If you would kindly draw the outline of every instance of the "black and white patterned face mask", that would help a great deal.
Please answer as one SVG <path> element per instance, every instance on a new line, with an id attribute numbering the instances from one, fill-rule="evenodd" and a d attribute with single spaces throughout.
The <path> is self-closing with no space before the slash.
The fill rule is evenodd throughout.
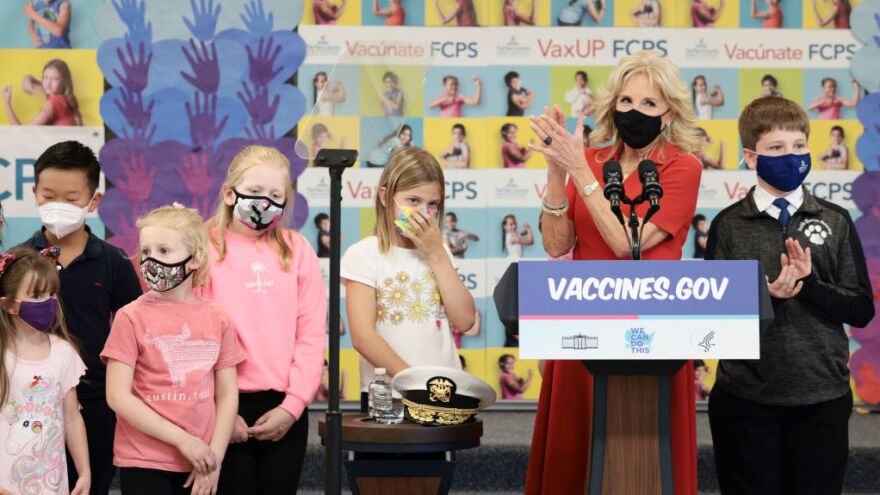
<path id="1" fill-rule="evenodd" d="M 150 257 L 143 259 L 140 266 L 142 276 L 146 284 L 149 288 L 158 292 L 165 292 L 174 289 L 185 281 L 192 273 L 192 271 L 187 272 L 185 265 L 194 257 L 190 256 L 179 262 L 171 264 L 165 263 Z"/>
<path id="2" fill-rule="evenodd" d="M 257 196 L 245 195 L 240 193 L 234 189 L 232 190 L 236 196 L 235 204 L 233 208 L 235 216 L 247 227 L 253 230 L 260 231 L 270 229 L 279 223 L 286 203 L 278 203 L 265 196 Z"/>

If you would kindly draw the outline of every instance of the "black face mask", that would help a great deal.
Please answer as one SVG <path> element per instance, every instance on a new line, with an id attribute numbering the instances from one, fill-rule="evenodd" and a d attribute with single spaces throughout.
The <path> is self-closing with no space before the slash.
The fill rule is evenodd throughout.
<path id="1" fill-rule="evenodd" d="M 659 116 L 650 116 L 640 112 L 635 109 L 625 112 L 614 110 L 613 117 L 615 126 L 619 135 L 626 145 L 634 149 L 640 149 L 644 148 L 654 141 L 660 134 L 662 130 L 662 121 L 661 117 L 671 110 L 671 108 Z"/>

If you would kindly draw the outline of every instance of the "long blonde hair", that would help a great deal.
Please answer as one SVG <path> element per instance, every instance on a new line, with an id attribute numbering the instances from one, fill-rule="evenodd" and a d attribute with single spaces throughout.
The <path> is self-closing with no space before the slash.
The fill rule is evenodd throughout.
<path id="1" fill-rule="evenodd" d="M 201 216 L 196 209 L 170 206 L 165 206 L 153 210 L 137 221 L 137 227 L 140 233 L 145 227 L 156 226 L 161 226 L 178 232 L 183 238 L 184 243 L 189 253 L 200 264 L 193 274 L 193 285 L 197 287 L 204 285 L 207 281 L 210 269 L 210 259 L 207 230 Z"/>
<path id="2" fill-rule="evenodd" d="M 384 198 L 377 193 L 375 205 L 376 210 L 376 222 L 374 233 L 378 237 L 380 253 L 387 253 L 394 244 L 395 237 L 393 198 L 397 192 L 412 189 L 427 184 L 436 183 L 440 189 L 440 203 L 438 209 L 438 218 L 443 218 L 445 201 L 445 182 L 442 168 L 434 156 L 421 148 L 411 147 L 401 149 L 394 153 L 384 169 L 377 188 L 385 188 Z"/>
<path id="3" fill-rule="evenodd" d="M 4 254 L 12 258 L 6 265 L 5 270 L 0 275 L 0 356 L 5 356 L 8 350 L 14 348 L 13 336 L 16 330 L 14 316 L 8 312 L 15 307 L 15 300 L 20 289 L 30 275 L 32 275 L 27 293 L 35 297 L 47 293 L 60 298 L 60 281 L 57 269 L 53 262 L 30 248 L 16 247 Z M 67 331 L 62 312 L 63 311 L 59 300 L 55 319 L 47 333 L 66 341 L 76 349 L 76 344 Z M 0 358 L 0 410 L 5 404 L 9 393 L 10 379 L 5 359 Z"/>
<path id="4" fill-rule="evenodd" d="M 661 131 L 659 144 L 666 143 L 673 144 L 684 152 L 691 153 L 699 148 L 699 140 L 695 132 L 696 118 L 691 102 L 691 95 L 678 70 L 668 59 L 661 57 L 656 51 L 642 51 L 622 58 L 620 63 L 609 76 L 600 91 L 597 100 L 596 128 L 590 136 L 591 142 L 614 142 L 607 157 L 600 157 L 601 160 L 620 154 L 623 149 L 623 143 L 618 134 L 613 117 L 617 99 L 626 83 L 637 75 L 643 75 L 647 77 L 649 84 L 654 84 L 670 106 L 673 120 Z"/>
<path id="5" fill-rule="evenodd" d="M 61 77 L 63 89 L 61 93 L 64 97 L 74 118 L 76 125 L 83 125 L 83 121 L 79 107 L 78 101 L 75 95 L 74 89 L 74 85 L 71 72 L 67 63 L 59 59 L 52 59 L 43 66 L 43 73 L 47 68 L 52 68 L 58 71 Z"/>
<path id="6" fill-rule="evenodd" d="M 280 151 L 271 147 L 253 145 L 244 148 L 236 154 L 230 165 L 220 193 L 219 202 L 215 215 L 208 221 L 208 226 L 211 243 L 218 252 L 217 262 L 222 262 L 226 254 L 225 232 L 234 217 L 233 212 L 234 205 L 227 205 L 224 200 L 224 188 L 233 188 L 241 184 L 245 173 L 252 168 L 261 165 L 274 165 L 286 175 L 285 200 L 285 207 L 282 216 L 282 221 L 262 234 L 261 238 L 265 237 L 270 245 L 279 253 L 283 270 L 288 270 L 293 256 L 293 252 L 286 240 L 282 225 L 292 216 L 294 207 L 294 192 L 290 174 L 290 162 Z"/>

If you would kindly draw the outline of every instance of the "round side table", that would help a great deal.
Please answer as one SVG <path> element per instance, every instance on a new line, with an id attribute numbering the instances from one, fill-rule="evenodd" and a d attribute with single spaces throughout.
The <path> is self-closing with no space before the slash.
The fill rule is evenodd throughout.
<path id="1" fill-rule="evenodd" d="M 349 414 L 342 417 L 342 450 L 354 452 L 354 459 L 344 462 L 352 495 L 395 495 L 403 493 L 414 495 L 447 495 L 451 486 L 456 461 L 446 459 L 445 453 L 478 447 L 483 431 L 483 423 L 478 419 L 452 426 L 425 426 L 409 422 L 392 425 L 385 425 L 374 422 L 367 414 Z M 327 425 L 323 419 L 319 421 L 319 433 L 323 443 Z"/>

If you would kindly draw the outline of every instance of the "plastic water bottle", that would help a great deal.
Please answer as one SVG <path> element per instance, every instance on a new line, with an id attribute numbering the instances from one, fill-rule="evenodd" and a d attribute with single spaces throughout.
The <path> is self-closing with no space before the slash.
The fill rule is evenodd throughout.
<path id="1" fill-rule="evenodd" d="M 370 416 L 378 422 L 384 423 L 391 422 L 395 417 L 393 409 L 393 403 L 391 387 L 386 375 L 386 369 L 377 367 L 374 371 L 374 378 L 369 387 L 369 410 Z"/>

